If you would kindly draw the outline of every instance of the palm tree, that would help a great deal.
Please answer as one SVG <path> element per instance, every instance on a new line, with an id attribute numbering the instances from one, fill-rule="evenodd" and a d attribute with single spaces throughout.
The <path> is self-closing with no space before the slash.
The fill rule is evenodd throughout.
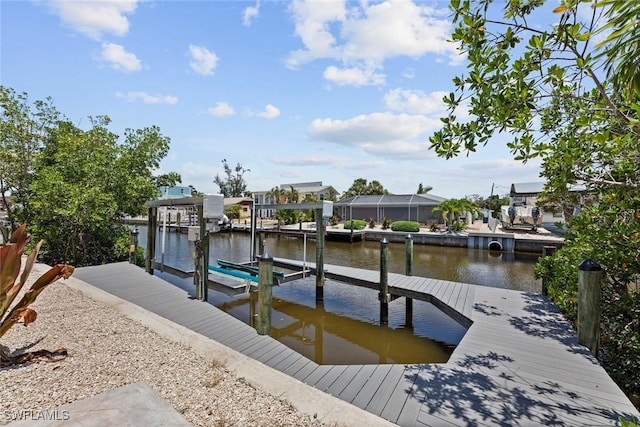
<path id="1" fill-rule="evenodd" d="M 438 206 L 433 209 L 433 212 L 441 212 L 445 221 L 448 226 L 448 231 L 456 231 L 461 229 L 460 217 L 463 213 L 468 212 L 472 213 L 480 212 L 480 208 L 474 203 L 467 199 L 450 199 L 440 203 Z"/>
<path id="2" fill-rule="evenodd" d="M 299 192 L 291 186 L 289 192 L 285 191 L 284 193 L 286 197 L 287 202 L 290 203 L 298 203 L 299 199 Z"/>

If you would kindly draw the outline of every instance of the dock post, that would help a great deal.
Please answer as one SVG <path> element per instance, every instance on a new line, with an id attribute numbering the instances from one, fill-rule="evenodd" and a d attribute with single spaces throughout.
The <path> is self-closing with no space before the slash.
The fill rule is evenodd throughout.
<path id="1" fill-rule="evenodd" d="M 385 325 L 388 324 L 388 305 L 390 299 L 388 289 L 388 271 L 389 249 L 389 241 L 385 238 L 381 241 L 380 256 L 380 290 L 379 294 L 380 308 L 380 323 Z"/>
<path id="2" fill-rule="evenodd" d="M 589 260 L 585 260 L 579 265 L 578 282 L 578 343 L 589 348 L 593 355 L 597 357 L 597 353 L 599 344 L 600 328 L 600 305 L 601 295 L 600 284 L 602 276 L 602 268 L 596 262 Z"/>
<path id="3" fill-rule="evenodd" d="M 324 273 L 324 225 L 322 215 L 322 209 L 316 209 L 315 215 L 316 223 L 316 303 L 324 304 L 324 284 L 325 280 Z"/>
<path id="4" fill-rule="evenodd" d="M 405 269 L 405 275 L 409 276 L 413 275 L 412 269 L 413 263 L 413 237 L 409 233 L 405 239 L 406 264 Z M 405 327 L 409 328 L 413 327 L 412 323 L 413 309 L 413 299 L 406 296 L 405 301 Z"/>
<path id="5" fill-rule="evenodd" d="M 405 270 L 405 275 L 409 276 L 413 275 L 412 271 L 413 261 L 413 237 L 409 233 L 405 239 L 405 251 L 406 255 Z"/>
<path id="6" fill-rule="evenodd" d="M 138 241 L 138 236 L 139 232 L 136 225 L 136 227 L 130 231 L 130 240 L 129 259 L 129 263 L 132 264 L 136 264 L 137 253 Z"/>
<path id="7" fill-rule="evenodd" d="M 196 288 L 196 298 L 201 301 L 207 301 L 208 295 L 208 271 L 209 249 L 209 236 L 206 227 L 206 220 L 203 216 L 203 206 L 197 206 L 200 239 L 195 243 L 196 249 L 196 263 L 195 267 L 196 273 L 194 277 Z"/>
<path id="8" fill-rule="evenodd" d="M 177 211 L 176 215 L 177 219 L 176 218 L 177 228 L 177 232 L 181 232 L 181 215 L 180 211 Z"/>
<path id="9" fill-rule="evenodd" d="M 542 256 L 553 256 L 557 248 L 554 246 L 543 246 Z M 547 296 L 548 296 L 548 289 L 547 282 L 545 277 L 543 277 L 542 280 L 541 291 L 542 295 Z M 547 274 L 550 274 L 550 271 L 547 271 Z"/>
<path id="10" fill-rule="evenodd" d="M 265 233 L 266 232 L 262 231 L 260 233 L 259 231 L 258 250 L 258 255 L 262 255 L 264 253 L 265 249 Z"/>
<path id="11" fill-rule="evenodd" d="M 272 300 L 273 268 L 273 259 L 266 251 L 259 257 L 259 272 L 258 295 L 258 316 L 256 324 L 256 330 L 259 335 L 269 335 L 271 328 Z"/>
<path id="12" fill-rule="evenodd" d="M 150 207 L 148 210 L 148 216 L 147 239 L 146 256 L 145 269 L 148 274 L 153 275 L 153 263 L 155 259 L 156 231 L 157 232 L 157 207 Z"/>

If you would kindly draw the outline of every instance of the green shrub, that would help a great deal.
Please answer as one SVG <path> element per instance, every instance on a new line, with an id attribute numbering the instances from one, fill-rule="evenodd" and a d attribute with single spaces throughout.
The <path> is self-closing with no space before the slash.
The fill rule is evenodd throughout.
<path id="1" fill-rule="evenodd" d="M 435 232 L 439 231 L 439 226 L 437 222 L 434 221 L 429 223 L 429 228 L 431 232 Z"/>
<path id="2" fill-rule="evenodd" d="M 374 218 L 370 218 L 369 221 L 368 226 L 370 229 L 374 229 L 376 225 L 376 222 Z"/>
<path id="3" fill-rule="evenodd" d="M 332 217 L 331 215 L 329 222 L 330 220 L 330 225 L 334 226 L 338 224 L 339 222 L 339 217 L 335 215 L 333 215 Z"/>
<path id="4" fill-rule="evenodd" d="M 344 224 L 344 229 L 362 230 L 364 229 L 366 225 L 366 221 L 362 220 L 346 220 Z"/>
<path id="5" fill-rule="evenodd" d="M 382 229 L 385 230 L 389 229 L 391 222 L 388 218 L 384 218 L 382 225 Z"/>
<path id="6" fill-rule="evenodd" d="M 420 229 L 420 225 L 418 222 L 412 221 L 396 221 L 391 224 L 391 230 L 393 231 L 414 232 L 418 232 Z"/>

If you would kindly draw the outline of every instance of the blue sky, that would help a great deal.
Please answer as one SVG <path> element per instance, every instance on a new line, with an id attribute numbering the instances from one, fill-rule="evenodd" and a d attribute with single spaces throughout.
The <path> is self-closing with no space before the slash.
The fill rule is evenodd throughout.
<path id="1" fill-rule="evenodd" d="M 452 29 L 446 2 L 400 0 L 348 2 L 336 0 L 308 1 L 147 1 L 123 0 L 112 2 L 54 0 L 50 1 L 3 1 L 0 5 L 1 33 L 0 84 L 28 94 L 32 100 L 52 96 L 55 107 L 80 127 L 89 126 L 88 116 L 107 115 L 112 119 L 111 130 L 122 135 L 124 129 L 157 125 L 171 140 L 171 149 L 158 172 L 180 172 L 184 185 L 192 185 L 202 192 L 218 193 L 213 177 L 222 171 L 222 158 L 251 170 L 244 175 L 250 190 L 266 190 L 284 183 L 321 181 L 343 192 L 358 178 L 378 180 L 393 194 L 415 193 L 419 183 L 433 187 L 432 194 L 456 198 L 472 194 L 488 196 L 495 182 L 495 193 L 506 194 L 511 183 L 539 181 L 539 162 L 514 162 L 503 141 L 496 140 L 472 155 L 452 160 L 439 159 L 428 148 L 428 138 L 439 126 L 439 118 L 444 111 L 441 96 L 453 89 L 451 78 L 464 72 L 465 60 L 447 40 Z"/>

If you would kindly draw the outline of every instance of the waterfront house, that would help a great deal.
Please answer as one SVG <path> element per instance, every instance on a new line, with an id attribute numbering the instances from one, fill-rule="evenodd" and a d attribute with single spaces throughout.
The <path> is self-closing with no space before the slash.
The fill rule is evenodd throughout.
<path id="1" fill-rule="evenodd" d="M 174 186 L 172 187 L 162 186 L 158 188 L 160 194 L 158 198 L 163 199 L 172 199 L 186 197 L 191 197 L 191 191 L 192 191 L 191 187 L 185 186 Z"/>
<path id="2" fill-rule="evenodd" d="M 359 219 L 368 220 L 372 218 L 377 222 L 381 222 L 386 218 L 392 221 L 405 220 L 416 221 L 422 223 L 441 220 L 441 215 L 439 212 L 433 213 L 434 208 L 447 199 L 430 194 L 407 194 L 403 195 L 357 195 L 334 203 L 334 209 L 342 220 Z"/>
<path id="3" fill-rule="evenodd" d="M 527 217 L 531 216 L 530 212 L 533 207 L 537 206 L 539 196 L 542 192 L 545 184 L 544 182 L 529 182 L 527 183 L 512 183 L 509 194 L 510 202 L 510 206 L 514 206 L 520 212 L 517 216 Z M 554 208 L 544 207 L 540 207 L 541 223 L 565 223 L 564 215 L 561 207 Z M 583 198 L 586 188 L 580 184 L 569 188 L 569 192 L 575 194 L 577 202 L 574 209 L 574 215 L 578 212 L 581 206 L 584 202 Z"/>
<path id="4" fill-rule="evenodd" d="M 325 185 L 320 181 L 315 182 L 295 183 L 281 184 L 278 188 L 288 193 L 292 188 L 298 193 L 298 200 L 287 202 L 291 203 L 297 203 L 303 201 L 307 195 L 311 196 L 320 200 L 335 200 L 338 194 L 334 187 L 330 185 Z M 273 193 L 271 188 L 270 190 L 252 191 L 253 199 L 256 205 L 269 204 L 286 203 L 285 197 L 276 197 Z M 273 218 L 275 214 L 275 209 L 258 209 L 256 213 L 257 218 Z"/>
<path id="5" fill-rule="evenodd" d="M 239 219 L 242 220 L 250 218 L 253 201 L 253 199 L 249 197 L 228 197 L 224 199 L 224 209 L 225 211 L 229 209 L 234 206 L 240 206 Z"/>

